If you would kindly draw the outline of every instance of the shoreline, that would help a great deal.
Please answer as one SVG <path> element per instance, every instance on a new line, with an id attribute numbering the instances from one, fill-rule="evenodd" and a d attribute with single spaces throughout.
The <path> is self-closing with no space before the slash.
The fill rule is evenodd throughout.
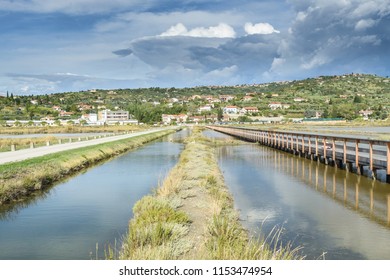
<path id="1" fill-rule="evenodd" d="M 22 200 L 30 196 L 37 191 L 41 191 L 50 187 L 55 183 L 87 168 L 138 147 L 144 144 L 162 137 L 178 130 L 170 130 L 160 131 L 127 139 L 120 140 L 56 153 L 12 163 L 8 163 L 0 165 L 0 205 L 2 205 Z"/>

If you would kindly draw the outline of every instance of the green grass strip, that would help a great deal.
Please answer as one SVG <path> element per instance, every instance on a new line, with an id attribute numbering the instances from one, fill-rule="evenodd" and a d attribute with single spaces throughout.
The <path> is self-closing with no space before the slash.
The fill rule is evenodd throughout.
<path id="1" fill-rule="evenodd" d="M 38 190 L 44 189 L 50 186 L 55 182 L 60 180 L 92 165 L 135 148 L 173 132 L 175 130 L 167 130 L 134 137 L 130 138 L 67 151 L 57 153 L 43 156 L 19 162 L 11 163 L 0 165 L 0 205 L 9 202 L 21 199 Z"/>

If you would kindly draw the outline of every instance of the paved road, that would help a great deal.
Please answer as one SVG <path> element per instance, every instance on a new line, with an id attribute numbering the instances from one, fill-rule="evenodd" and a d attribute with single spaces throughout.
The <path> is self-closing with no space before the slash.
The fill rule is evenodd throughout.
<path id="1" fill-rule="evenodd" d="M 6 163 L 20 161 L 49 154 L 90 146 L 124 139 L 146 134 L 169 129 L 167 128 L 156 129 L 128 134 L 116 136 L 112 136 L 104 138 L 90 140 L 86 141 L 61 144 L 50 146 L 39 147 L 32 149 L 25 149 L 12 152 L 4 152 L 0 153 L 0 164 L 4 164 Z"/>

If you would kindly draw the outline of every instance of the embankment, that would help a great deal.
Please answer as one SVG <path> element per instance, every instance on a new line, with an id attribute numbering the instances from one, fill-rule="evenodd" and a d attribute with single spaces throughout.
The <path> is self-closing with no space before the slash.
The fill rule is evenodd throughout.
<path id="1" fill-rule="evenodd" d="M 165 130 L 122 140 L 61 152 L 31 159 L 19 162 L 0 165 L 0 205 L 17 200 L 21 200 L 26 197 L 30 196 L 35 192 L 45 189 L 51 186 L 56 182 L 93 165 L 123 153 L 166 135 L 176 130 Z"/>
<path id="2" fill-rule="evenodd" d="M 108 251 L 107 258 L 132 259 L 211 259 L 215 260 L 254 259 L 294 259 L 299 258 L 296 249 L 276 245 L 271 248 L 263 239 L 252 240 L 240 223 L 238 212 L 234 209 L 233 200 L 226 187 L 215 156 L 215 145 L 221 145 L 223 141 L 216 142 L 204 137 L 199 128 L 194 128 L 192 135 L 185 140 L 186 146 L 180 157 L 178 164 L 173 168 L 161 186 L 156 189 L 154 194 L 146 196 L 136 203 L 133 209 L 134 217 L 130 222 L 128 235 L 123 242 L 122 250 L 117 257 L 112 249 Z M 277 234 L 271 238 L 277 239 Z"/>

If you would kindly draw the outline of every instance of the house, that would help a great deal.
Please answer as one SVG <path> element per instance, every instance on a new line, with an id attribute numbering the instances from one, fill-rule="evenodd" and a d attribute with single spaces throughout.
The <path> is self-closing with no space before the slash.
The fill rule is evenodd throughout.
<path id="1" fill-rule="evenodd" d="M 73 115 L 73 112 L 60 111 L 59 116 L 62 117 L 69 117 Z"/>
<path id="2" fill-rule="evenodd" d="M 247 114 L 258 113 L 259 111 L 257 107 L 243 107 L 240 111 L 241 114 Z"/>
<path id="3" fill-rule="evenodd" d="M 94 113 L 89 113 L 91 114 L 84 114 L 81 116 L 81 120 L 85 120 L 90 123 L 97 123 L 98 119 L 98 114 Z"/>
<path id="4" fill-rule="evenodd" d="M 52 109 L 59 112 L 63 109 L 59 106 L 53 106 Z"/>
<path id="5" fill-rule="evenodd" d="M 363 110 L 359 111 L 360 116 L 362 116 L 364 120 L 368 120 L 369 116 L 373 114 L 373 111 L 371 110 Z"/>
<path id="6" fill-rule="evenodd" d="M 229 115 L 225 114 L 223 114 L 222 121 L 225 122 L 229 122 L 231 119 Z"/>
<path id="7" fill-rule="evenodd" d="M 228 114 L 238 114 L 239 110 L 240 109 L 236 106 L 227 106 L 223 108 L 223 113 Z"/>
<path id="8" fill-rule="evenodd" d="M 105 123 L 112 122 L 125 121 L 129 120 L 129 113 L 130 112 L 121 110 L 115 111 L 113 111 L 106 109 L 107 110 L 99 111 L 98 116 L 98 120 L 101 122 Z"/>
<path id="9" fill-rule="evenodd" d="M 206 105 L 199 107 L 198 112 L 201 112 L 199 113 L 207 111 L 211 111 L 212 107 L 211 105 Z"/>
<path id="10" fill-rule="evenodd" d="M 248 95 L 243 97 L 243 101 L 248 102 L 246 101 L 251 101 L 253 98 L 253 96 Z"/>
<path id="11" fill-rule="evenodd" d="M 91 105 L 81 103 L 79 104 L 78 105 L 78 109 L 81 111 L 89 110 L 93 109 L 93 106 Z"/>
<path id="12" fill-rule="evenodd" d="M 269 106 L 271 110 L 282 109 L 287 109 L 291 106 L 288 104 L 283 104 L 280 102 L 271 102 L 270 104 L 269 102 L 268 108 Z"/>
<path id="13" fill-rule="evenodd" d="M 198 123 L 200 122 L 204 122 L 206 119 L 206 117 L 204 116 L 190 116 L 188 120 L 190 122 Z"/>
<path id="14" fill-rule="evenodd" d="M 165 124 L 170 124 L 174 122 L 179 123 L 183 123 L 187 122 L 188 118 L 188 116 L 184 114 L 175 115 L 169 114 L 162 114 L 162 122 Z"/>
<path id="15" fill-rule="evenodd" d="M 282 105 L 281 102 L 272 102 L 268 104 L 268 106 L 271 110 L 282 109 Z"/>
<path id="16" fill-rule="evenodd" d="M 298 102 L 302 102 L 306 101 L 306 99 L 298 97 L 293 99 L 295 100 L 293 101 Z"/>
<path id="17" fill-rule="evenodd" d="M 230 95 L 220 95 L 219 98 L 221 101 L 222 102 L 227 102 L 234 99 L 234 97 Z"/>

